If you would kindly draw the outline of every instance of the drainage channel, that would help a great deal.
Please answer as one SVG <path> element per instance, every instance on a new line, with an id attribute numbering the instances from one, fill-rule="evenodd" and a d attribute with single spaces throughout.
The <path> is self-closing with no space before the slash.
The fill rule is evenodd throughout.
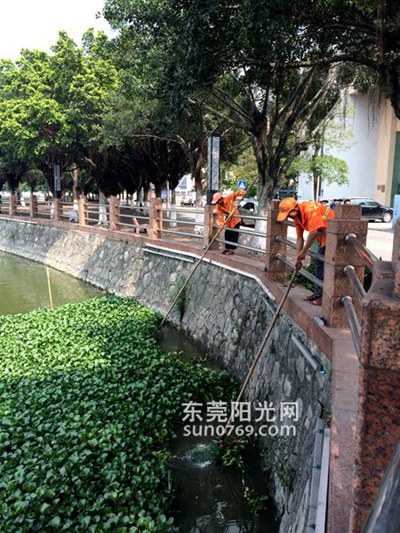
<path id="1" fill-rule="evenodd" d="M 216 446 L 212 437 L 188 435 L 183 429 L 175 444 L 174 454 L 170 462 L 176 495 L 172 511 L 175 526 L 173 531 L 181 533 L 276 533 L 279 529 L 271 500 L 267 502 L 266 509 L 255 515 L 244 495 L 242 475 L 237 468 L 223 467 L 217 459 Z M 168 325 L 164 325 L 159 343 L 163 351 L 175 351 L 182 352 L 182 357 L 186 360 L 201 360 L 206 366 L 218 369 L 217 365 L 209 360 L 201 346 L 191 340 L 182 332 Z M 255 446 L 249 449 L 244 458 L 246 485 L 259 494 L 267 495 L 267 489 L 262 478 L 261 460 Z"/>

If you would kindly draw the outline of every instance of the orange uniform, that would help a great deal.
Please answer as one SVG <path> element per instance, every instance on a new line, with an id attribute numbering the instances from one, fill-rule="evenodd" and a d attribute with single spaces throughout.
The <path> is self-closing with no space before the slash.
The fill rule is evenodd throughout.
<path id="1" fill-rule="evenodd" d="M 305 202 L 298 204 L 299 208 L 299 214 L 294 220 L 297 236 L 299 238 L 303 237 L 304 230 L 311 232 L 319 230 L 326 230 L 327 226 L 327 220 L 335 218 L 335 211 L 328 206 L 312 201 L 305 201 Z M 326 236 L 323 234 L 318 234 L 317 239 L 320 247 L 326 247 Z"/>
<path id="2" fill-rule="evenodd" d="M 217 214 L 217 223 L 220 227 L 224 224 L 225 218 L 230 214 L 233 209 L 233 214 L 239 214 L 235 201 L 238 196 L 244 196 L 247 192 L 243 190 L 239 190 L 222 198 L 223 204 L 221 205 L 220 203 L 216 204 Z M 240 221 L 241 223 L 241 218 L 236 217 L 232 215 L 226 224 L 226 228 L 234 228 Z"/>

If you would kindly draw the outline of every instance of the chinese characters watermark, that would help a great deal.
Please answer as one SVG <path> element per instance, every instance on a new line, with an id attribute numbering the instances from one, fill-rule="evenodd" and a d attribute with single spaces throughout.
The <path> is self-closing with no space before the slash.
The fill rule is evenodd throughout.
<path id="1" fill-rule="evenodd" d="M 212 401 L 205 404 L 198 402 L 188 402 L 182 404 L 183 409 L 184 435 L 200 437 L 222 437 L 223 435 L 239 437 L 244 436 L 276 436 L 287 437 L 296 435 L 296 427 L 293 423 L 299 421 L 299 407 L 297 402 L 281 402 L 278 408 L 271 402 L 264 401 L 253 404 L 249 402 L 232 402 Z"/>

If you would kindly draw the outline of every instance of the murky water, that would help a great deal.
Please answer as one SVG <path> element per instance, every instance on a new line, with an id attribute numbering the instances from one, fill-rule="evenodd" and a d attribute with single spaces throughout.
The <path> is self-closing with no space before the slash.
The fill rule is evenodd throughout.
<path id="1" fill-rule="evenodd" d="M 40 307 L 50 307 L 50 298 L 46 267 L 41 264 L 10 254 L 0 251 L 0 314 L 8 314 L 25 313 Z M 69 303 L 79 302 L 102 294 L 102 292 L 92 286 L 53 269 L 49 268 L 50 283 L 53 306 L 59 306 Z"/>
<path id="2" fill-rule="evenodd" d="M 223 468 L 217 459 L 216 444 L 212 437 L 185 435 L 181 433 L 175 446 L 174 456 L 170 462 L 177 496 L 174 503 L 173 514 L 175 522 L 175 532 L 184 533 L 273 533 L 279 530 L 272 504 L 267 504 L 266 509 L 257 516 L 253 513 L 244 497 L 241 475 L 236 468 Z M 182 351 L 182 355 L 186 360 L 197 359 L 207 361 L 206 355 L 200 346 L 192 341 L 183 333 L 170 326 L 164 326 L 159 342 L 164 351 Z M 246 477 L 246 484 L 260 494 L 266 494 L 266 488 L 262 478 L 260 460 L 257 450 L 254 446 L 245 457 Z"/>

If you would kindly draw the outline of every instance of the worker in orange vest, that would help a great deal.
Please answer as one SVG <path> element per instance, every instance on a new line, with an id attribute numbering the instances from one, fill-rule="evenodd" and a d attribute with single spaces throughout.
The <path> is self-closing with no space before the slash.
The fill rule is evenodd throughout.
<path id="1" fill-rule="evenodd" d="M 237 190 L 239 191 L 230 194 L 224 197 L 220 191 L 214 193 L 211 204 L 216 205 L 217 211 L 217 225 L 221 227 L 224 225 L 225 221 L 231 212 L 234 214 L 226 221 L 225 240 L 230 242 L 225 244 L 225 249 L 221 254 L 228 255 L 232 255 L 237 247 L 236 245 L 239 237 L 239 230 L 241 223 L 241 219 L 233 215 L 240 215 L 235 202 L 237 198 L 246 194 L 246 191 L 242 190 Z"/>
<path id="2" fill-rule="evenodd" d="M 278 221 L 283 221 L 289 218 L 293 219 L 296 230 L 297 237 L 296 248 L 297 253 L 295 269 L 300 269 L 308 251 L 316 240 L 318 243 L 318 253 L 324 256 L 326 248 L 326 237 L 325 233 L 327 226 L 327 220 L 335 218 L 335 212 L 328 206 L 312 201 L 307 201 L 299 203 L 292 197 L 287 197 L 280 202 L 279 206 Z M 322 301 L 322 288 L 315 286 L 314 293 L 305 299 L 315 305 L 321 305 Z M 316 278 L 322 281 L 324 277 L 324 262 L 315 259 L 315 274 Z M 308 236 L 305 242 L 303 237 L 304 231 L 309 231 Z"/>

